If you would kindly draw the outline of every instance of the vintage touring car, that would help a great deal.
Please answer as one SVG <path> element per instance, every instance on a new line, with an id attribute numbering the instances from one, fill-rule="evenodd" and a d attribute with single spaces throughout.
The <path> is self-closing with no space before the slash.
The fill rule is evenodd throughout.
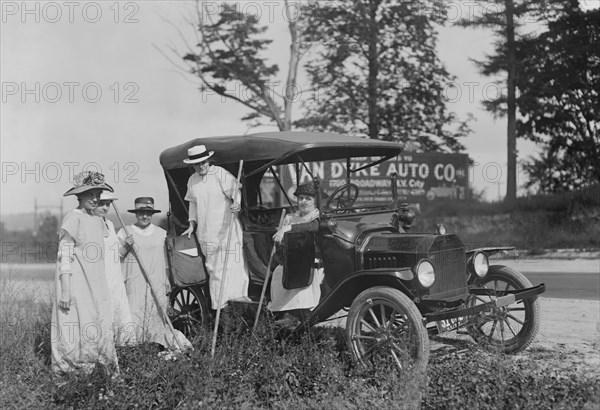
<path id="1" fill-rule="evenodd" d="M 361 189 L 352 181 L 356 172 L 395 158 L 403 148 L 395 143 L 328 133 L 292 132 L 274 132 L 248 135 L 196 139 L 165 150 L 159 158 L 167 181 L 170 201 L 168 251 L 169 273 L 173 288 L 170 297 L 172 322 L 174 326 L 189 334 L 210 320 L 208 280 L 202 254 L 190 255 L 179 250 L 198 245 L 180 234 L 188 227 L 188 204 L 184 200 L 188 179 L 193 170 L 183 163 L 191 146 L 202 144 L 215 151 L 213 158 L 216 164 L 237 176 L 240 160 L 244 160 L 241 174 L 242 190 L 242 210 L 240 214 L 244 232 L 244 255 L 251 278 L 249 293 L 251 299 L 258 302 L 281 212 L 295 210 L 295 201 L 287 195 L 281 180 L 281 165 L 293 164 L 298 174 L 303 168 L 311 175 L 310 162 L 332 160 L 346 160 L 346 180 L 320 204 L 321 217 L 319 233 L 289 233 L 285 234 L 283 252 L 284 277 L 288 288 L 307 286 L 316 254 L 324 271 L 321 300 L 298 328 L 316 324 L 343 310 L 348 312 L 345 330 L 348 347 L 354 356 L 363 363 L 385 360 L 401 368 L 427 364 L 429 352 L 429 334 L 459 329 L 466 331 L 478 342 L 507 353 L 518 352 L 531 344 L 539 328 L 539 310 L 537 296 L 546 290 L 544 284 L 533 286 L 522 274 L 502 265 L 489 265 L 488 256 L 513 248 L 502 247 L 467 250 L 457 235 L 445 232 L 441 224 L 431 232 L 419 233 L 409 231 L 415 213 L 397 199 L 395 175 L 391 175 L 391 202 L 386 204 L 361 203 Z M 286 201 L 283 207 L 264 201 L 266 173 L 270 174 L 269 181 Z M 351 158 L 368 158 L 369 162 L 353 170 Z"/>

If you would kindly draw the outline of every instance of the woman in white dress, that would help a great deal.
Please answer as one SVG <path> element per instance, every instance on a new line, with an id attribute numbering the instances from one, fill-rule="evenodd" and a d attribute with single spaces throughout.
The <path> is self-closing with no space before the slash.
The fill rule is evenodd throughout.
<path id="1" fill-rule="evenodd" d="M 107 232 L 104 239 L 105 245 L 105 271 L 113 315 L 113 330 L 115 338 L 115 343 L 119 346 L 127 345 L 132 336 L 135 329 L 132 320 L 121 268 L 120 253 L 121 245 L 117 236 L 113 223 L 106 218 L 110 208 L 111 203 L 118 198 L 109 192 L 103 190 L 97 207 L 94 211 L 94 215 L 101 217 L 104 222 Z"/>
<path id="2" fill-rule="evenodd" d="M 113 190 L 104 181 L 104 177 L 101 173 L 83 172 L 74 176 L 74 187 L 67 191 L 64 196 L 77 195 L 78 206 L 64 216 L 59 232 L 59 246 L 55 284 L 56 293 L 53 302 L 51 332 L 52 370 L 58 375 L 74 371 L 92 372 L 96 364 L 103 364 L 109 371 L 118 373 L 118 362 L 114 342 L 112 327 L 112 315 L 104 263 L 104 242 L 105 228 L 101 219 L 93 215 L 93 211 L 97 206 L 102 190 Z"/>
<path id="3" fill-rule="evenodd" d="M 193 146 L 188 151 L 188 158 L 183 162 L 192 166 L 196 172 L 188 179 L 187 190 L 185 200 L 189 201 L 189 217 L 190 227 L 182 234 L 190 237 L 195 230 L 202 251 L 206 259 L 206 265 L 209 275 L 209 286 L 213 309 L 218 309 L 218 299 L 224 274 L 226 270 L 226 281 L 222 298 L 221 308 L 227 305 L 227 301 L 249 301 L 248 294 L 249 277 L 243 255 L 243 231 L 237 214 L 241 208 L 241 200 L 240 185 L 234 176 L 223 168 L 210 164 L 208 160 L 215 152 L 207 151 L 205 145 Z M 231 235 L 228 250 L 227 247 L 227 235 L 231 228 Z M 224 266 L 227 258 L 227 267 Z M 225 253 L 229 253 L 226 259 Z M 237 189 L 238 193 L 233 195 Z"/>
<path id="4" fill-rule="evenodd" d="M 135 343 L 154 342 L 172 350 L 187 349 L 192 347 L 188 339 L 179 331 L 170 328 L 163 320 L 160 315 L 148 284 L 142 273 L 140 265 L 132 249 L 133 249 L 143 264 L 149 280 L 164 313 L 167 309 L 170 286 L 166 272 L 165 253 L 165 245 L 166 231 L 151 223 L 153 214 L 161 212 L 154 208 L 154 200 L 150 197 L 135 198 L 135 208 L 127 211 L 136 215 L 136 223 L 126 227 L 131 237 L 128 237 L 124 229 L 120 230 L 117 235 L 122 246 L 123 271 L 127 296 L 131 313 L 132 320 L 135 325 Z"/>

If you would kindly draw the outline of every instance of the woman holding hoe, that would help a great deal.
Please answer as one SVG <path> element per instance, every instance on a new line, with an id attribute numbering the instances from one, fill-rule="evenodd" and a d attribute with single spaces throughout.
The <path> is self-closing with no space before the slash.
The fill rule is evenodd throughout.
<path id="1" fill-rule="evenodd" d="M 191 344 L 182 333 L 169 326 L 168 319 L 160 314 L 157 303 L 164 314 L 168 304 L 167 296 L 170 287 L 166 273 L 165 252 L 165 245 L 166 231 L 152 223 L 153 214 L 161 212 L 154 208 L 154 199 L 150 197 L 140 197 L 135 199 L 134 208 L 127 211 L 136 215 L 136 222 L 120 230 L 117 236 L 122 243 L 123 272 L 132 320 L 135 325 L 135 343 L 152 342 L 157 343 L 171 350 L 180 350 L 191 348 Z M 154 289 L 156 299 L 151 295 Z"/>
<path id="2" fill-rule="evenodd" d="M 208 151 L 204 145 L 193 146 L 188 151 L 188 158 L 183 160 L 186 164 L 191 165 L 195 172 L 188 180 L 187 189 L 185 200 L 189 201 L 189 218 L 190 226 L 183 234 L 189 237 L 195 232 L 202 251 L 206 258 L 206 266 L 210 277 L 209 286 L 213 309 L 225 307 L 228 301 L 249 301 L 248 296 L 249 277 L 242 252 L 243 246 L 243 231 L 237 214 L 241 208 L 241 196 L 234 193 L 241 188 L 235 177 L 225 169 L 211 164 L 209 159 L 215 152 Z M 222 304 L 218 307 L 218 300 L 222 281 L 226 276 Z M 227 249 L 226 238 L 231 228 L 229 249 Z"/>

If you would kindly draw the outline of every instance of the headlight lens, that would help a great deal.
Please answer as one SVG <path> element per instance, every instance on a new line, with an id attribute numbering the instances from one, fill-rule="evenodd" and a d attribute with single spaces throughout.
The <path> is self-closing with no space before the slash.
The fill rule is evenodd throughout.
<path id="1" fill-rule="evenodd" d="M 330 219 L 327 223 L 327 226 L 328 228 L 332 233 L 337 231 L 337 223 L 334 219 Z"/>
<path id="2" fill-rule="evenodd" d="M 471 258 L 472 269 L 476 274 L 476 275 L 480 277 L 484 277 L 488 273 L 489 267 L 489 262 L 487 256 L 482 252 L 478 252 Z"/>
<path id="3" fill-rule="evenodd" d="M 436 226 L 436 230 L 437 234 L 441 235 L 445 235 L 447 231 L 445 225 L 441 224 L 437 224 Z"/>
<path id="4" fill-rule="evenodd" d="M 425 260 L 421 260 L 417 266 L 416 271 L 418 279 L 421 285 L 427 288 L 431 287 L 435 280 L 434 268 L 430 261 Z"/>

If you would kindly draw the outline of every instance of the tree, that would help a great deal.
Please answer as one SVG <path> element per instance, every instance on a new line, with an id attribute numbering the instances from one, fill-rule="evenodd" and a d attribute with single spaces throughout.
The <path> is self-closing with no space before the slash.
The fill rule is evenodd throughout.
<path id="1" fill-rule="evenodd" d="M 58 242 L 58 218 L 50 213 L 45 213 L 42 218 L 37 230 L 36 237 L 36 241 L 41 244 L 44 244 Z"/>
<path id="2" fill-rule="evenodd" d="M 432 3 L 429 10 L 419 1 L 387 0 L 358 0 L 353 2 L 333 2 L 320 8 L 312 8 L 305 34 L 308 42 L 313 43 L 312 56 L 306 67 L 311 82 L 316 90 L 313 97 L 305 106 L 307 113 L 303 120 L 295 122 L 298 126 L 323 131 L 362 133 L 374 138 L 412 143 L 422 150 L 447 150 L 456 151 L 462 149 L 459 138 L 471 132 L 465 122 L 459 122 L 453 113 L 447 111 L 443 88 L 453 80 L 438 58 L 436 52 L 436 33 L 433 24 L 444 22 L 446 9 L 439 2 Z"/>
<path id="3" fill-rule="evenodd" d="M 267 26 L 260 26 L 258 16 L 239 9 L 239 3 L 221 3 L 219 12 L 203 7 L 201 2 L 196 3 L 198 35 L 196 49 L 190 49 L 183 58 L 190 66 L 190 71 L 201 80 L 201 92 L 211 92 L 242 104 L 252 111 L 242 119 L 261 126 L 261 119 L 266 119 L 270 122 L 274 122 L 280 130 L 290 130 L 292 122 L 292 108 L 295 98 L 297 73 L 300 59 L 304 50 L 299 34 L 300 19 L 292 13 L 296 8 L 291 8 L 286 0 L 283 5 L 291 38 L 289 63 L 286 81 L 284 87 L 276 87 L 279 68 L 276 64 L 270 64 L 263 54 L 272 41 L 261 36 L 267 31 Z"/>
<path id="4" fill-rule="evenodd" d="M 539 158 L 533 158 L 525 167 L 529 174 L 528 186 L 537 185 L 543 192 L 567 191 L 583 187 L 588 184 L 600 182 L 600 9 L 584 12 L 580 9 L 577 0 L 571 0 L 566 3 L 560 17 L 548 24 L 548 29 L 537 37 L 524 40 L 519 44 L 519 53 L 522 64 L 517 83 L 520 94 L 518 101 L 518 109 L 521 117 L 518 122 L 519 135 L 540 144 L 543 150 Z"/>
<path id="5" fill-rule="evenodd" d="M 48 262 L 56 260 L 56 256 L 58 249 L 59 236 L 58 235 L 59 222 L 57 217 L 48 212 L 43 215 L 42 220 L 39 225 L 35 237 L 35 242 L 38 246 L 36 248 L 38 255 L 35 260 Z"/>
<path id="6" fill-rule="evenodd" d="M 516 113 L 516 76 L 522 65 L 516 58 L 516 42 L 523 37 L 519 30 L 526 23 L 531 23 L 536 20 L 531 17 L 540 17 L 549 13 L 550 5 L 556 0 L 492 0 L 482 8 L 482 13 L 469 13 L 468 17 L 460 21 L 459 25 L 466 27 L 484 27 L 492 29 L 496 35 L 495 54 L 487 56 L 485 61 L 475 61 L 483 75 L 496 77 L 503 74 L 507 77 L 497 82 L 506 82 L 506 94 L 492 100 L 484 102 L 484 107 L 498 117 L 507 116 L 507 186 L 505 200 L 508 204 L 512 204 L 516 201 L 517 182 L 517 154 L 516 142 L 517 136 Z M 489 7 L 492 3 L 495 7 Z"/>

